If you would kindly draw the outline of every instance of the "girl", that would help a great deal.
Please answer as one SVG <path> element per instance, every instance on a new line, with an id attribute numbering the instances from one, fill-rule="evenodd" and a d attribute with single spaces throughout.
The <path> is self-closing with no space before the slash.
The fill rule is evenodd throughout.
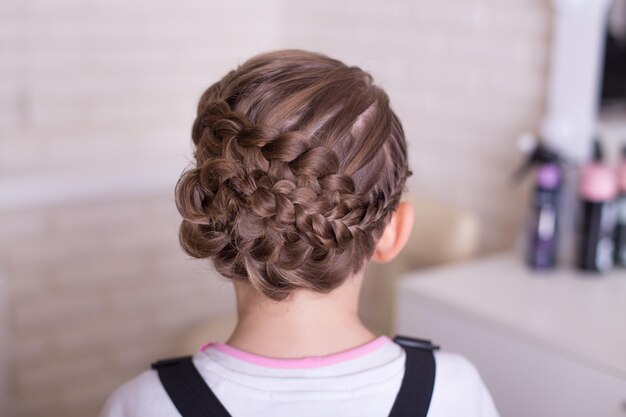
<path id="1" fill-rule="evenodd" d="M 233 281 L 237 296 L 238 323 L 226 343 L 208 343 L 191 358 L 160 362 L 117 389 L 108 399 L 101 417 L 252 416 L 442 416 L 487 417 L 498 416 L 490 396 L 475 368 L 461 356 L 440 352 L 423 340 L 375 335 L 358 320 L 357 303 L 367 261 L 388 262 L 395 257 L 406 243 L 413 223 L 413 209 L 401 197 L 408 176 L 407 147 L 401 122 L 390 107 L 388 96 L 365 71 L 320 54 L 297 50 L 284 50 L 256 56 L 229 73 L 202 94 L 192 131 L 195 165 L 183 173 L 176 187 L 176 204 L 183 218 L 179 238 L 184 251 L 193 257 L 210 259 L 219 273 Z"/>

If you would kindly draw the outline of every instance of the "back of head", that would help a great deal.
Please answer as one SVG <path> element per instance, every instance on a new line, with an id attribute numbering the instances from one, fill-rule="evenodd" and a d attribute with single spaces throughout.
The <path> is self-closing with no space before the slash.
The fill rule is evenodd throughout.
<path id="1" fill-rule="evenodd" d="M 184 172 L 176 186 L 176 204 L 183 218 L 180 230 L 182 248 L 192 257 L 212 259 L 217 270 L 226 277 L 247 282 L 273 300 L 283 300 L 296 289 L 303 288 L 326 293 L 341 285 L 351 274 L 360 270 L 372 255 L 377 240 L 398 204 L 408 176 L 407 149 L 401 122 L 390 108 L 387 94 L 373 83 L 369 73 L 323 55 L 299 50 L 283 50 L 254 56 L 208 88 L 201 97 L 192 131 L 195 165 Z"/>

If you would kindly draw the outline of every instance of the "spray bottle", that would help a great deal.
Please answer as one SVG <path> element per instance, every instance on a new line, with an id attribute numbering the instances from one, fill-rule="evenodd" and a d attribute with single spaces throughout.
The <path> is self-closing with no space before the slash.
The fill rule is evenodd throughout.
<path id="1" fill-rule="evenodd" d="M 525 233 L 525 253 L 526 263 L 532 268 L 536 270 L 552 269 L 556 264 L 557 260 L 559 217 L 559 209 L 560 191 L 562 183 L 562 168 L 561 159 L 556 152 L 544 145 L 536 142 L 523 166 L 516 174 L 518 178 L 530 171 L 531 167 L 535 167 L 534 191 L 532 196 L 531 209 L 527 218 Z"/>
<path id="2" fill-rule="evenodd" d="M 578 251 L 577 264 L 579 268 L 586 271 L 603 272 L 613 267 L 614 263 L 614 231 L 616 223 L 616 207 L 615 200 L 618 191 L 616 173 L 603 162 L 603 154 L 600 142 L 596 139 L 594 143 L 593 161 L 583 166 L 580 177 L 579 188 L 579 196 L 582 202 L 578 242 Z"/>

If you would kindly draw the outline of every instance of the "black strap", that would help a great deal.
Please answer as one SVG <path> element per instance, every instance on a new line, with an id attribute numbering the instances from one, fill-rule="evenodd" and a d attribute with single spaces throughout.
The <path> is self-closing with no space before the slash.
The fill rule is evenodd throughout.
<path id="1" fill-rule="evenodd" d="M 191 356 L 185 356 L 183 357 L 161 360 L 152 364 L 152 368 L 157 370 L 160 380 L 175 406 L 183 417 L 230 417 L 230 415 L 206 383 L 194 365 Z"/>
<path id="2" fill-rule="evenodd" d="M 406 355 L 405 370 L 400 389 L 391 410 L 389 417 L 426 417 L 428 412 L 432 396 L 434 386 L 436 371 L 436 365 L 433 351 L 439 348 L 426 340 L 397 335 L 393 341 L 404 347 Z"/>
<path id="3" fill-rule="evenodd" d="M 152 364 L 152 368 L 156 370 L 165 389 L 175 406 L 183 417 L 232 417 L 217 398 L 194 366 L 191 355 L 182 357 L 161 360 Z M 405 369 L 402 383 L 391 410 L 389 417 L 426 417 L 430 405 L 434 384 L 436 370 L 433 350 L 440 348 L 426 340 L 397 335 L 393 340 L 405 348 L 406 358 Z"/>

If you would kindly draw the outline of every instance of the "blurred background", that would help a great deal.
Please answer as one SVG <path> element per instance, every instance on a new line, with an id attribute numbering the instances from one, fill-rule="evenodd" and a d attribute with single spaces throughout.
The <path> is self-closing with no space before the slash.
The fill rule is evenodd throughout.
<path id="1" fill-rule="evenodd" d="M 226 334 L 233 321 L 234 297 L 229 282 L 216 276 L 208 264 L 188 259 L 177 246 L 178 217 L 173 200 L 173 187 L 191 155 L 190 133 L 199 94 L 228 71 L 256 53 L 281 48 L 300 48 L 321 52 L 371 72 L 390 97 L 407 133 L 413 175 L 409 181 L 410 196 L 417 202 L 419 234 L 413 236 L 418 268 L 458 261 L 513 247 L 527 206 L 528 186 L 513 186 L 509 177 L 522 158 L 516 142 L 521 133 L 537 131 L 546 113 L 555 9 L 549 0 L 328 1 L 240 1 L 0 0 L 0 353 L 0 414 L 15 417 L 96 415 L 112 389 L 148 367 L 152 360 L 192 349 L 199 343 Z M 363 318 L 380 332 L 392 332 L 388 302 L 368 308 L 381 281 L 368 281 L 363 299 Z"/>

